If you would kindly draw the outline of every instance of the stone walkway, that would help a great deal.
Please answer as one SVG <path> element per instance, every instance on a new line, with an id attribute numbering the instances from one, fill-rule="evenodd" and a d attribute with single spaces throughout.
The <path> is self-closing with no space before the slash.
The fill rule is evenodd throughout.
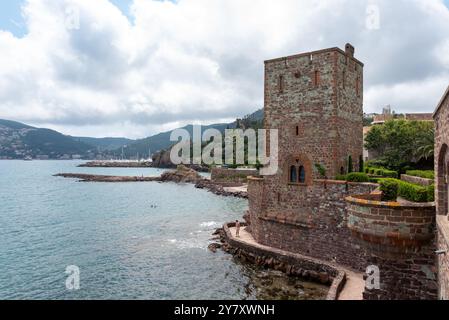
<path id="1" fill-rule="evenodd" d="M 236 187 L 225 187 L 222 189 L 226 192 L 232 193 L 247 192 L 248 185 L 242 185 L 244 186 Z"/>
<path id="2" fill-rule="evenodd" d="M 364 290 L 365 282 L 363 279 L 363 274 L 354 272 L 345 268 L 339 267 L 341 269 L 345 271 L 347 280 L 345 285 L 338 298 L 338 300 L 362 300 L 363 298 L 362 294 Z M 260 244 L 255 241 L 251 234 L 246 231 L 245 228 L 241 228 L 240 233 L 240 237 L 236 237 L 236 228 L 229 228 L 233 238 L 253 246 L 258 247 L 262 249 L 268 250 L 271 248 Z"/>

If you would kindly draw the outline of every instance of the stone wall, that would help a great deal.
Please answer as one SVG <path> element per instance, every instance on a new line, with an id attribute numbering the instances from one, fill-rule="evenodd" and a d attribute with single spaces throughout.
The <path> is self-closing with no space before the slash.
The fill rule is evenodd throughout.
<path id="1" fill-rule="evenodd" d="M 438 268 L 439 290 L 439 298 L 445 300 L 449 300 L 449 237 L 449 225 L 446 220 L 444 216 L 437 216 L 438 236 L 438 249 L 447 252 L 438 256 Z"/>
<path id="2" fill-rule="evenodd" d="M 409 113 L 405 114 L 405 120 L 412 121 L 433 121 L 432 113 Z"/>
<path id="3" fill-rule="evenodd" d="M 419 177 L 402 174 L 401 176 L 401 180 L 411 183 L 420 185 L 425 186 L 429 186 L 433 184 L 434 184 L 434 180 L 430 179 L 423 178 Z"/>
<path id="4" fill-rule="evenodd" d="M 386 202 L 374 201 L 363 195 L 361 196 L 347 197 L 348 227 L 354 237 L 361 246 L 361 250 L 368 253 L 367 263 L 378 267 L 380 271 L 380 289 L 365 290 L 363 299 L 436 299 L 438 291 L 435 258 L 435 207 L 433 203 L 418 204 L 418 203 L 403 204 L 395 202 Z"/>
<path id="5" fill-rule="evenodd" d="M 363 126 L 362 122 L 363 114 L 363 64 L 353 57 L 351 52 L 345 52 L 337 48 L 333 48 L 271 60 L 265 62 L 265 91 L 264 128 L 269 129 L 279 129 L 279 161 L 281 168 L 285 170 L 297 161 L 303 165 L 309 163 L 307 173 L 316 179 L 321 178 L 314 168 L 314 164 L 320 164 L 325 167 L 329 178 L 335 177 L 342 170 L 347 171 L 348 157 L 352 157 L 354 169 L 358 169 L 358 162 L 363 153 Z M 277 183 L 278 175 L 273 177 L 273 183 Z"/>
<path id="6" fill-rule="evenodd" d="M 326 300 L 337 300 L 339 294 L 343 288 L 346 281 L 346 275 L 345 271 L 334 265 L 324 262 L 323 260 L 315 259 L 298 254 L 260 245 L 250 245 L 238 239 L 233 237 L 229 229 L 230 227 L 234 227 L 236 223 L 229 223 L 224 225 L 223 232 L 224 241 L 223 250 L 232 254 L 243 261 L 270 268 L 287 273 L 288 275 L 301 277 L 302 278 L 327 285 L 331 284 Z"/>
<path id="7" fill-rule="evenodd" d="M 435 162 L 436 184 L 436 195 L 438 236 L 438 249 L 443 250 L 448 250 L 449 246 L 449 238 L 448 233 L 449 227 L 448 214 L 449 210 L 448 206 L 449 200 L 448 194 L 449 154 L 449 87 L 440 102 L 434 114 L 435 128 Z M 449 251 L 445 254 L 439 255 L 438 259 L 439 277 L 439 297 L 442 299 L 449 299 Z"/>
<path id="8" fill-rule="evenodd" d="M 360 246 L 352 241 L 351 234 L 347 226 L 346 208 L 345 197 L 354 194 L 369 193 L 375 189 L 377 185 L 368 183 L 364 184 L 333 181 L 315 180 L 313 184 L 308 186 L 289 185 L 285 186 L 279 186 L 274 190 L 270 190 L 271 186 L 264 183 L 264 179 L 250 179 L 248 188 L 250 203 L 249 214 L 252 234 L 257 242 L 268 246 L 272 246 L 283 250 L 295 252 L 352 267 L 363 272 L 367 266 L 365 254 L 360 251 Z M 282 188 L 282 192 L 278 192 L 279 188 Z"/>
<path id="9" fill-rule="evenodd" d="M 213 168 L 211 171 L 211 180 L 215 182 L 246 182 L 248 176 L 258 176 L 258 170 L 254 169 L 237 169 L 217 168 Z"/>

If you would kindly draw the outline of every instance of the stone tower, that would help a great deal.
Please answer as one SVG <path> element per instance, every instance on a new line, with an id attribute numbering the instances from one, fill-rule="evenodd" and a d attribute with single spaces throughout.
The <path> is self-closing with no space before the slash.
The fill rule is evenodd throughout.
<path id="1" fill-rule="evenodd" d="M 326 175 L 331 178 L 348 172 L 348 162 L 352 162 L 352 171 L 359 171 L 359 160 L 363 154 L 363 64 L 354 57 L 354 47 L 347 43 L 345 52 L 338 48 L 333 48 L 265 61 L 265 129 L 279 129 L 279 150 L 280 176 L 287 171 L 292 183 L 311 183 L 314 178 L 322 178 L 315 169 L 315 164 L 319 164 L 326 169 Z M 297 166 L 295 175 L 292 166 Z"/>
<path id="2" fill-rule="evenodd" d="M 246 218 L 252 235 L 258 243 L 293 252 L 350 265 L 358 249 L 350 243 L 350 232 L 345 226 L 345 199 L 348 195 L 369 193 L 376 187 L 369 184 L 349 184 L 339 181 L 330 181 L 338 174 L 347 172 L 349 156 L 352 160 L 353 171 L 358 171 L 359 158 L 363 151 L 363 64 L 354 58 L 354 48 L 348 44 L 345 51 L 338 48 L 333 48 L 265 61 L 265 129 L 279 129 L 279 150 L 278 154 L 279 170 L 275 175 L 249 179 L 248 191 L 249 201 L 249 209 Z M 316 163 L 325 168 L 328 180 L 324 180 L 316 168 Z M 365 264 L 360 262 L 358 267 Z"/>

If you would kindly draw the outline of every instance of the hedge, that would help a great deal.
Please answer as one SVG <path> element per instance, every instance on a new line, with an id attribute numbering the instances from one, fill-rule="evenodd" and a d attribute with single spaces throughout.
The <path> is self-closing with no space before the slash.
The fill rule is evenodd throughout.
<path id="1" fill-rule="evenodd" d="M 406 174 L 411 176 L 420 177 L 422 178 L 434 180 L 435 179 L 435 175 L 434 171 L 430 170 L 409 170 L 405 172 L 407 173 Z"/>
<path id="2" fill-rule="evenodd" d="M 364 173 L 355 172 L 345 175 L 337 175 L 335 179 L 335 180 L 339 181 L 358 182 L 370 182 L 370 177 L 366 174 Z"/>
<path id="3" fill-rule="evenodd" d="M 389 170 L 383 168 L 367 167 L 365 169 L 365 173 L 383 177 L 388 178 L 395 178 L 395 179 L 399 178 L 399 174 L 397 171 Z"/>
<path id="4" fill-rule="evenodd" d="M 346 181 L 353 182 L 369 182 L 370 180 L 368 175 L 364 173 L 348 173 L 350 174 L 346 175 Z"/>
<path id="5" fill-rule="evenodd" d="M 390 179 L 385 179 L 380 181 L 380 191 L 382 191 L 382 201 L 396 201 L 398 194 L 399 188 L 399 184 L 396 180 Z"/>
<path id="6" fill-rule="evenodd" d="M 380 182 L 382 184 L 386 184 L 390 182 L 396 182 L 398 185 L 398 196 L 399 196 L 409 201 L 414 202 L 434 202 L 434 185 L 427 187 L 421 186 L 396 179 L 385 179 L 381 179 Z"/>

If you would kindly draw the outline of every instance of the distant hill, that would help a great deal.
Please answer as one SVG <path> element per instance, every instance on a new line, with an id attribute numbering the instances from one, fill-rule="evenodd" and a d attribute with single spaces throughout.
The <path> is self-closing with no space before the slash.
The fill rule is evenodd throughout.
<path id="1" fill-rule="evenodd" d="M 34 158 L 39 157 L 52 159 L 56 159 L 74 155 L 86 156 L 93 151 L 95 151 L 93 147 L 85 143 L 77 141 L 54 130 L 37 128 L 26 125 L 22 123 L 6 120 L 0 120 L 0 157 L 4 158 L 21 159 L 28 157 Z"/>
<path id="2" fill-rule="evenodd" d="M 123 149 L 123 153 L 125 158 L 133 158 L 138 155 L 143 158 L 149 158 L 149 152 L 153 153 L 170 148 L 175 142 L 170 141 L 170 136 L 173 130 L 165 132 L 146 138 L 137 140 Z M 225 129 L 232 127 L 232 124 L 212 124 L 214 125 L 202 126 L 202 133 L 206 130 L 211 128 L 219 130 L 220 132 L 224 132 Z M 191 136 L 193 133 L 193 125 L 188 125 L 179 129 L 184 129 L 188 131 Z M 121 156 L 122 150 L 121 148 L 113 152 L 115 156 Z"/>
<path id="3" fill-rule="evenodd" d="M 136 140 L 135 142 L 128 145 L 124 148 L 123 153 L 125 158 L 132 158 L 138 156 L 145 158 L 149 158 L 149 151 L 153 154 L 159 151 L 169 149 L 175 142 L 170 141 L 170 136 L 172 131 L 165 132 L 143 139 Z M 202 133 L 208 129 L 216 129 L 223 133 L 225 129 L 241 128 L 242 127 L 247 128 L 252 127 L 256 128 L 262 126 L 263 116 L 263 108 L 251 114 L 246 116 L 242 119 L 238 119 L 231 123 L 221 123 L 202 126 Z M 193 129 L 193 125 L 188 125 L 181 128 L 187 130 L 191 136 L 192 135 Z M 122 151 L 121 147 L 113 152 L 114 156 L 121 156 Z"/>
<path id="4" fill-rule="evenodd" d="M 138 154 L 140 158 L 149 158 L 149 152 L 154 153 L 161 150 L 169 149 L 174 143 L 170 139 L 171 131 L 163 132 L 147 138 L 135 140 L 124 138 L 104 138 L 74 137 L 65 135 L 53 130 L 33 127 L 19 122 L 0 119 L 0 158 L 21 159 L 29 157 L 36 158 L 65 159 L 74 155 L 80 156 L 85 159 L 90 159 L 98 157 L 103 158 L 121 157 L 123 147 L 123 155 L 128 159 L 135 158 Z M 261 109 L 252 114 L 246 116 L 231 123 L 222 123 L 202 126 L 203 131 L 211 128 L 216 129 L 223 133 L 225 129 L 240 128 L 261 127 L 263 116 L 263 110 Z M 192 136 L 193 128 L 192 124 L 181 128 L 186 129 Z"/>
<path id="5" fill-rule="evenodd" d="M 118 149 L 122 147 L 136 142 L 136 140 L 129 139 L 125 138 L 109 138 L 111 137 L 103 138 L 80 137 L 71 137 L 76 141 L 81 142 L 89 145 L 96 148 L 100 151 L 110 151 Z"/>

